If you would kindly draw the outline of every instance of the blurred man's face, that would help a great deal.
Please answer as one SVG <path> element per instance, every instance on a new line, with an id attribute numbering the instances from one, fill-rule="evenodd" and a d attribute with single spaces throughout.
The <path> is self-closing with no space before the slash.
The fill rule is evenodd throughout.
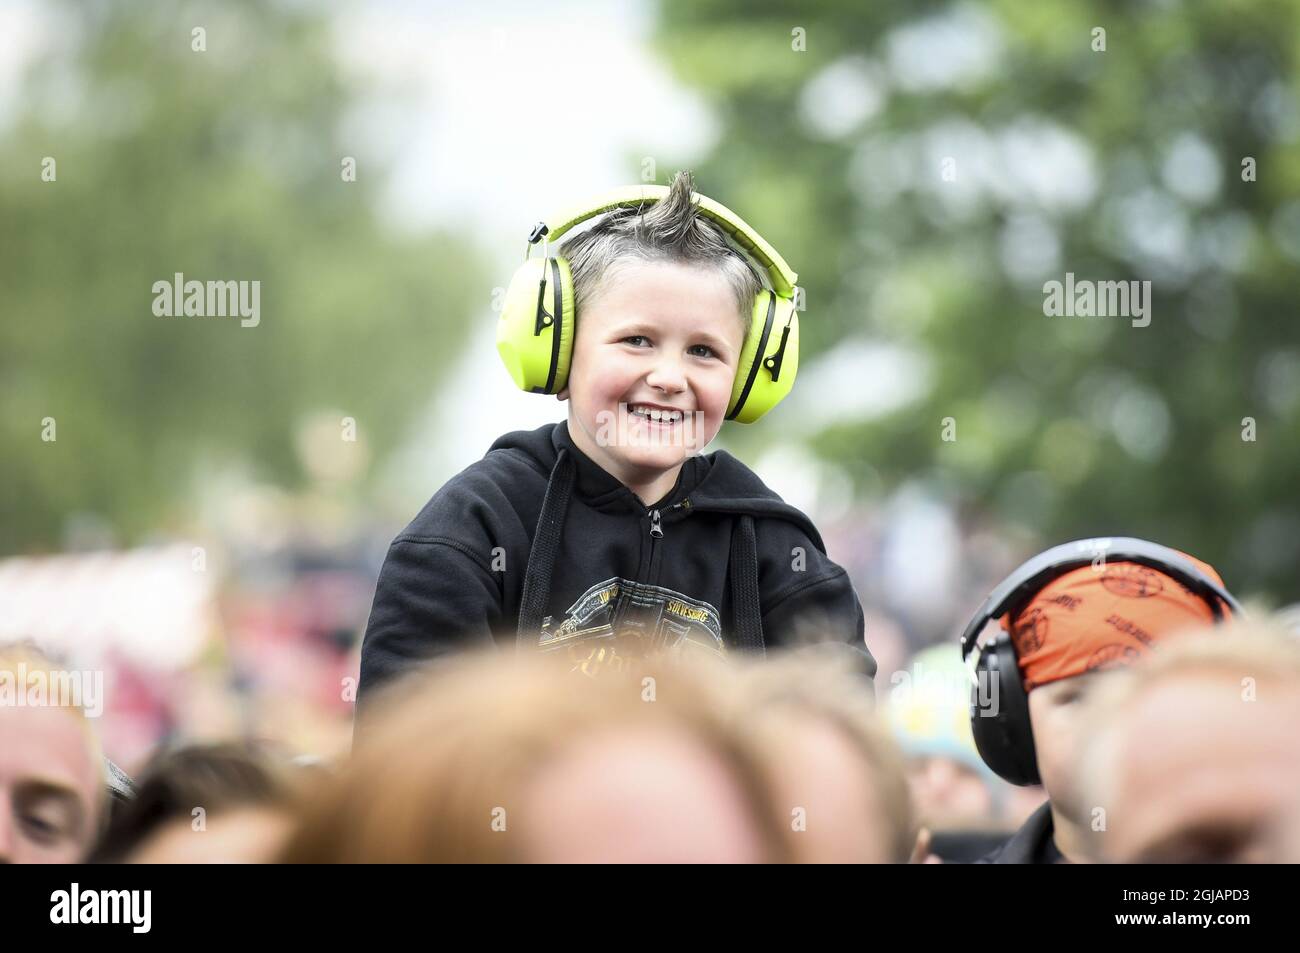
<path id="1" fill-rule="evenodd" d="M 718 271 L 676 263 L 630 263 L 619 267 L 578 319 L 569 384 L 560 396 L 570 399 L 569 428 L 574 442 L 588 457 L 626 484 L 643 484 L 679 467 L 687 457 L 702 450 L 718 432 L 727 409 L 744 335 L 733 290 Z M 649 404 L 677 413 L 645 413 Z"/>
<path id="2" fill-rule="evenodd" d="M 88 728 L 75 713 L 55 707 L 24 707 L 0 706 L 0 863 L 79 863 L 96 835 L 103 785 L 101 767 L 94 755 L 87 733 Z"/>
<path id="3" fill-rule="evenodd" d="M 1126 709 L 1116 735 L 1110 791 L 1104 847 L 1108 859 L 1121 862 L 1160 863 L 1253 862 L 1300 863 L 1300 693 L 1296 688 L 1260 681 L 1255 702 L 1244 699 L 1240 681 L 1227 675 L 1190 674 L 1169 677 L 1154 685 Z"/>
<path id="4" fill-rule="evenodd" d="M 1054 681 L 1034 688 L 1028 695 L 1029 709 L 1040 776 L 1053 806 L 1078 823 L 1088 820 L 1086 806 L 1077 803 L 1075 770 L 1080 746 L 1080 729 L 1086 716 L 1084 702 L 1087 696 L 1106 675 L 1102 673 L 1092 673 Z"/>
<path id="5" fill-rule="evenodd" d="M 640 729 L 590 737 L 545 765 L 527 788 L 524 813 L 519 822 L 525 860 L 542 863 L 755 863 L 770 860 L 764 837 L 738 779 L 716 754 L 684 732 L 664 729 Z"/>

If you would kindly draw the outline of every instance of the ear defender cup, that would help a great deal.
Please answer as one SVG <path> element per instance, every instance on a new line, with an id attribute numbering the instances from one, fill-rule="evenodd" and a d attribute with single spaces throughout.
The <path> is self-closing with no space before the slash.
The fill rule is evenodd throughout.
<path id="1" fill-rule="evenodd" d="M 496 343 L 499 354 L 516 385 L 529 393 L 555 394 L 567 385 L 573 346 L 574 328 L 574 296 L 570 266 L 563 257 L 529 258 L 516 271 L 507 289 L 497 327 Z"/>
<path id="2" fill-rule="evenodd" d="M 779 297 L 766 288 L 757 295 L 752 313 L 750 330 L 738 364 L 736 376 L 725 419 L 747 424 L 756 421 L 779 403 L 791 390 L 798 370 L 798 314 L 793 300 Z"/>
<path id="3" fill-rule="evenodd" d="M 982 648 L 975 669 L 977 684 L 972 686 L 971 707 L 971 725 L 976 747 L 985 764 L 1002 778 L 1013 784 L 1023 786 L 1041 783 L 1036 756 L 1027 695 L 1022 682 L 1015 650 L 1008 635 L 1004 631 Z"/>

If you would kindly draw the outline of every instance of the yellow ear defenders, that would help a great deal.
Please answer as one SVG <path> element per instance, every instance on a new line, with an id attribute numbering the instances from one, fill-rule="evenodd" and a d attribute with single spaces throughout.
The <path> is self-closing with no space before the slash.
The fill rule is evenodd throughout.
<path id="1" fill-rule="evenodd" d="M 512 378 L 523 391 L 555 395 L 567 385 L 576 323 L 571 267 L 562 256 L 549 257 L 549 240 L 556 240 L 582 222 L 617 208 L 638 206 L 659 201 L 669 194 L 668 186 L 638 185 L 616 189 L 592 205 L 553 221 L 554 227 L 540 221 L 529 234 L 524 263 L 514 274 L 505 297 L 497 329 L 497 348 Z M 751 328 L 742 353 L 725 419 L 750 424 L 778 404 L 791 390 L 798 369 L 797 275 L 765 240 L 730 209 L 696 192 L 698 210 L 718 225 L 768 273 L 773 288 L 758 292 L 752 309 Z M 542 258 L 529 257 L 534 244 L 545 239 Z"/>

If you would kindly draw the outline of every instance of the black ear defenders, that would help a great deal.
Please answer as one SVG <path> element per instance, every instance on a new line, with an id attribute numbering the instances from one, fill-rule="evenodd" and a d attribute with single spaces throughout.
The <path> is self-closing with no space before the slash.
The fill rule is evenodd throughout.
<path id="1" fill-rule="evenodd" d="M 1217 622 L 1223 621 L 1225 605 L 1233 617 L 1243 611 L 1232 595 L 1178 552 L 1161 545 L 1136 538 L 1118 537 L 1077 540 L 1048 549 L 1022 564 L 991 592 L 964 630 L 960 643 L 963 662 L 977 649 L 977 639 L 991 620 L 1019 612 L 1049 583 L 1067 573 L 1098 561 L 1136 563 L 1157 570 L 1178 582 L 1207 602 Z M 971 725 L 976 747 L 986 764 L 1001 777 L 1016 785 L 1041 784 L 1027 700 L 1014 646 L 1007 632 L 1000 632 L 992 639 L 979 645 L 971 670 L 975 681 L 971 698 Z M 988 699 L 996 698 L 996 706 L 988 706 Z M 996 696 L 990 686 L 997 683 Z"/>

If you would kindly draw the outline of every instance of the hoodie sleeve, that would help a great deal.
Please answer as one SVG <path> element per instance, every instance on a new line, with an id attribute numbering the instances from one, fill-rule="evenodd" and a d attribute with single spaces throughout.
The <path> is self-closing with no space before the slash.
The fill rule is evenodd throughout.
<path id="1" fill-rule="evenodd" d="M 865 620 L 863 608 L 845 569 L 828 558 L 819 545 L 790 525 L 777 523 L 778 527 L 760 547 L 760 588 L 762 599 L 764 640 L 768 646 L 790 648 L 816 643 L 840 643 L 853 653 L 855 666 L 870 678 L 874 678 L 877 665 L 865 643 Z"/>
<path id="2" fill-rule="evenodd" d="M 499 454 L 489 454 L 489 458 L 460 473 L 439 490 L 409 526 L 393 540 L 381 569 L 361 651 L 361 669 L 357 700 L 359 710 L 380 687 L 427 661 L 466 650 L 492 649 L 507 622 L 513 634 L 513 620 L 503 619 L 508 602 L 505 567 L 526 559 L 529 542 L 521 516 L 504 490 L 508 485 L 526 486 L 525 477 L 505 467 L 511 464 Z"/>
<path id="3" fill-rule="evenodd" d="M 494 646 L 492 634 L 500 621 L 500 592 L 489 568 L 481 564 L 466 545 L 451 538 L 424 538 L 401 535 L 392 542 L 380 574 L 362 648 L 358 702 L 374 693 L 375 689 L 426 661 L 455 651 Z"/>

